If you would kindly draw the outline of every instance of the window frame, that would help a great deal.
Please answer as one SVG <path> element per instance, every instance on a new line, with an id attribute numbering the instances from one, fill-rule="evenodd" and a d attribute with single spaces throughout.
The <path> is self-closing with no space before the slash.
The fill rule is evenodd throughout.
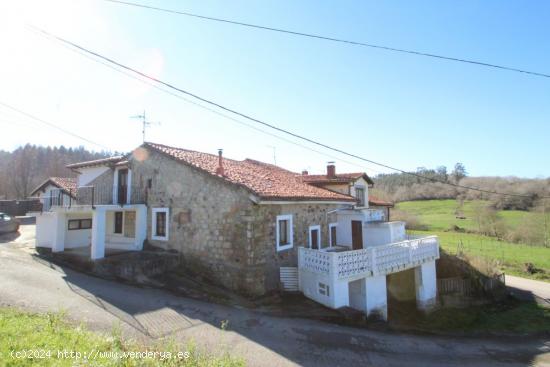
<path id="1" fill-rule="evenodd" d="M 113 234 L 116 235 L 122 235 L 124 234 L 125 216 L 125 212 L 123 211 L 115 211 L 113 215 L 114 222 L 113 223 Z M 116 231 L 117 228 L 116 227 L 117 220 L 116 219 L 118 213 L 120 213 L 122 217 L 121 224 L 121 231 L 119 232 Z"/>
<path id="2" fill-rule="evenodd" d="M 67 230 L 70 231 L 77 230 L 81 230 L 92 229 L 93 223 L 93 222 L 92 218 L 84 218 L 82 219 L 68 219 L 67 224 Z M 85 221 L 89 221 L 90 222 L 90 226 L 88 227 L 84 227 L 82 223 Z M 71 223 L 75 223 L 76 222 L 78 223 L 78 227 L 76 228 L 71 228 Z"/>
<path id="3" fill-rule="evenodd" d="M 333 242 L 332 233 L 332 228 L 337 228 L 335 229 L 337 232 L 338 223 L 336 222 L 334 223 L 329 223 L 328 227 L 329 229 L 329 247 L 334 247 L 332 243 Z M 335 240 L 336 240 L 334 245 L 337 246 L 337 235 Z"/>
<path id="4" fill-rule="evenodd" d="M 359 201 L 357 204 L 358 207 L 365 207 L 366 205 L 366 199 L 365 197 L 366 191 L 364 186 L 356 186 L 354 187 L 355 191 L 355 198 L 359 200 Z M 357 189 L 358 190 L 362 191 L 362 198 L 359 198 L 357 193 Z"/>
<path id="5" fill-rule="evenodd" d="M 151 235 L 151 239 L 153 240 L 168 241 L 169 237 L 169 221 L 170 223 L 169 217 L 170 219 L 169 212 L 169 208 L 165 207 L 166 208 L 152 208 L 152 216 Z M 159 236 L 156 234 L 157 224 L 157 214 L 160 213 L 165 213 L 165 236 Z"/>
<path id="6" fill-rule="evenodd" d="M 317 246 L 317 250 L 321 250 L 321 242 L 322 244 L 321 235 L 321 226 L 319 225 L 311 225 L 313 226 L 309 226 L 308 235 L 308 244 L 310 249 L 313 249 L 312 244 L 312 231 L 316 230 L 318 231 Z"/>
<path id="7" fill-rule="evenodd" d="M 277 252 L 287 250 L 293 248 L 293 218 L 291 214 L 286 214 L 284 215 L 278 215 L 276 218 L 276 246 Z M 279 221 L 288 221 L 287 231 L 288 237 L 288 243 L 280 246 L 280 239 L 281 235 L 280 232 L 280 228 Z"/>

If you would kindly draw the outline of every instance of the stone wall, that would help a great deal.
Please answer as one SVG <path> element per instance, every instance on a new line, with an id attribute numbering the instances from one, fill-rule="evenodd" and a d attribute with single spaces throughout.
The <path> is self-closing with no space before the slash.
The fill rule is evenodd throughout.
<path id="1" fill-rule="evenodd" d="M 251 193 L 246 189 L 174 160 L 156 152 L 143 150 L 135 153 L 130 162 L 136 182 L 145 182 L 152 178 L 152 186 L 147 195 L 148 212 L 147 229 L 149 245 L 176 251 L 180 254 L 180 262 L 185 268 L 241 293 L 253 295 L 260 295 L 279 287 L 279 266 L 297 266 L 297 246 L 308 246 L 309 226 L 318 224 L 322 227 L 321 235 L 322 245 L 328 244 L 328 223 L 335 220 L 334 214 L 325 215 L 327 211 L 337 208 L 336 204 L 266 204 L 256 204 L 250 199 Z M 276 251 L 276 216 L 282 214 L 293 214 L 294 248 L 280 252 Z M 152 208 L 163 208 L 169 208 L 169 237 L 167 241 L 152 240 Z"/>
<path id="2" fill-rule="evenodd" d="M 270 204 L 257 205 L 254 209 L 254 239 L 255 245 L 251 254 L 252 265 L 255 279 L 263 279 L 265 292 L 279 288 L 279 267 L 284 266 L 297 266 L 298 247 L 309 247 L 309 226 L 316 225 L 321 225 L 321 243 L 322 247 L 328 246 L 329 240 L 328 224 L 336 221 L 335 213 L 326 213 L 341 206 L 334 204 L 316 204 L 298 203 L 280 205 Z M 287 214 L 293 215 L 293 248 L 277 252 L 276 243 L 276 216 Z"/>
<path id="3" fill-rule="evenodd" d="M 112 204 L 112 198 L 114 182 L 114 169 L 110 168 L 99 176 L 83 187 L 78 188 L 78 204 L 85 205 L 89 205 Z M 92 204 L 92 190 L 88 186 L 94 186 L 94 201 Z"/>

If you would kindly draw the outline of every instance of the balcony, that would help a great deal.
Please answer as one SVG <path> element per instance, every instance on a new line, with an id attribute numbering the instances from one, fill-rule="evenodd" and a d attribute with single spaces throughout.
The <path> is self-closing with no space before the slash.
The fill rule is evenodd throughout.
<path id="1" fill-rule="evenodd" d="M 64 207 L 69 208 L 73 206 L 83 206 L 110 205 L 145 204 L 147 200 L 147 189 L 137 186 L 122 186 L 99 185 L 95 186 L 86 186 L 80 187 L 75 190 L 70 190 L 68 195 L 60 190 L 53 190 L 50 196 L 41 197 L 43 211 L 48 211 L 56 207 Z"/>
<path id="2" fill-rule="evenodd" d="M 317 274 L 335 280 L 354 280 L 367 277 L 389 274 L 415 267 L 427 262 L 439 258 L 439 245 L 437 235 L 414 239 L 358 250 L 348 250 L 338 251 L 343 247 L 317 250 L 299 247 L 299 270 Z"/>
<path id="3" fill-rule="evenodd" d="M 369 222 L 380 221 L 385 221 L 387 220 L 386 216 L 386 212 L 382 209 L 363 209 L 363 212 L 365 217 L 365 221 Z"/>

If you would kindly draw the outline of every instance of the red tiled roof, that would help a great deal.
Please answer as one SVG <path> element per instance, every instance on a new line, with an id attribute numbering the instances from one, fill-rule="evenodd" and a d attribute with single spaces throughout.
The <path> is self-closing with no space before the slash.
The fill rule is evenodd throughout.
<path id="1" fill-rule="evenodd" d="M 395 205 L 391 202 L 385 201 L 378 198 L 369 194 L 369 205 L 378 206 L 388 206 L 392 207 Z"/>
<path id="2" fill-rule="evenodd" d="M 80 162 L 72 164 L 67 165 L 66 167 L 70 169 L 74 169 L 93 166 L 100 165 L 111 164 L 115 164 L 125 159 L 125 156 L 115 156 L 111 157 L 100 159 L 90 161 Z"/>
<path id="3" fill-rule="evenodd" d="M 307 183 L 314 184 L 319 184 L 342 183 L 348 183 L 356 180 L 362 177 L 370 184 L 373 184 L 373 181 L 365 173 L 361 172 L 354 173 L 339 173 L 334 177 L 329 177 L 325 174 L 321 175 L 300 175 L 302 181 Z"/>
<path id="4" fill-rule="evenodd" d="M 224 179 L 229 182 L 246 188 L 265 200 L 336 201 L 356 202 L 356 199 L 348 195 L 341 194 L 324 189 L 312 186 L 303 182 L 296 173 L 287 170 L 273 165 L 249 159 L 238 161 L 223 157 L 224 176 L 220 175 L 216 172 L 218 167 L 218 156 L 210 154 L 178 148 L 152 143 L 144 143 L 143 146 L 168 156 L 178 161 Z"/>
<path id="5" fill-rule="evenodd" d="M 77 179 L 75 178 L 54 177 L 50 177 L 41 184 L 34 190 L 30 193 L 33 195 L 37 192 L 41 190 L 49 184 L 55 186 L 59 188 L 68 194 L 72 192 L 72 193 L 76 193 L 77 183 Z"/>

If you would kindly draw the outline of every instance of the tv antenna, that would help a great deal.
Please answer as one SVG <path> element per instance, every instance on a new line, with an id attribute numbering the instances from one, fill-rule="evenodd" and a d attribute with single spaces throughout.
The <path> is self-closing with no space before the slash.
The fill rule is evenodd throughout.
<path id="1" fill-rule="evenodd" d="M 160 125 L 160 122 L 156 122 L 148 121 L 146 118 L 146 113 L 144 109 L 143 114 L 139 115 L 132 116 L 129 118 L 132 118 L 141 119 L 142 123 L 142 136 L 143 142 L 145 142 L 146 128 L 153 125 Z"/>
<path id="2" fill-rule="evenodd" d="M 276 160 L 276 147 L 271 145 L 267 145 L 267 147 L 272 148 L 273 152 L 273 157 L 274 165 L 277 165 Z"/>

